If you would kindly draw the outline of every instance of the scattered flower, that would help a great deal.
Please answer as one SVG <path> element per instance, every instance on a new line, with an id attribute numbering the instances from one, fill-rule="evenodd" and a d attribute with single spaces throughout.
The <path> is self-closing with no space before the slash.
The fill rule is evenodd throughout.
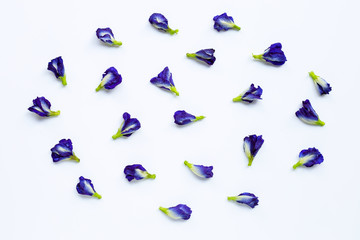
<path id="1" fill-rule="evenodd" d="M 317 87 L 318 90 L 321 95 L 328 94 L 332 89 L 329 83 L 326 82 L 325 79 L 321 78 L 320 76 L 314 75 L 316 74 L 312 71 L 310 72 L 309 73 L 310 77 L 312 78 L 314 82 Z"/>
<path id="2" fill-rule="evenodd" d="M 315 125 L 324 126 L 325 124 L 324 122 L 320 120 L 318 115 L 314 109 L 313 109 L 309 100 L 307 98 L 306 100 L 302 102 L 303 106 L 302 108 L 301 108 L 295 113 L 298 118 L 302 121 L 306 123 L 311 125 Z"/>
<path id="3" fill-rule="evenodd" d="M 157 29 L 163 32 L 167 32 L 171 34 L 172 35 L 179 32 L 177 31 L 179 30 L 172 30 L 168 25 L 168 21 L 165 17 L 165 16 L 159 13 L 154 13 L 150 16 L 149 21 L 152 25 L 153 26 Z"/>
<path id="4" fill-rule="evenodd" d="M 264 51 L 264 53 L 259 55 L 254 55 L 253 53 L 253 57 L 256 59 L 264 60 L 273 64 L 274 65 L 283 65 L 287 60 L 285 56 L 283 51 L 281 50 L 282 46 L 281 43 L 273 43 L 269 48 Z"/>
<path id="5" fill-rule="evenodd" d="M 114 135 L 111 137 L 114 139 L 118 138 L 123 136 L 128 137 L 130 136 L 141 127 L 140 122 L 135 118 L 130 118 L 130 114 L 126 112 L 123 114 L 123 118 L 124 120 L 122 124 L 118 130 L 118 132 Z"/>
<path id="6" fill-rule="evenodd" d="M 215 51 L 214 49 L 204 49 L 199 51 L 198 51 L 195 53 L 187 53 L 186 56 L 190 58 L 194 58 L 204 62 L 209 65 L 213 65 L 216 59 L 214 55 L 213 55 Z"/>
<path id="7" fill-rule="evenodd" d="M 185 161 L 184 164 L 196 175 L 202 178 L 209 178 L 213 177 L 213 171 L 212 173 L 213 167 L 214 166 L 210 166 L 196 165 L 192 164 L 187 161 Z"/>
<path id="8" fill-rule="evenodd" d="M 263 91 L 259 85 L 258 88 L 253 87 L 255 86 L 252 83 L 248 90 L 245 91 L 238 96 L 239 97 L 233 98 L 233 102 L 239 102 L 243 101 L 246 102 L 251 103 L 255 100 L 256 100 L 260 99 L 261 101 L 261 96 Z"/>
<path id="9" fill-rule="evenodd" d="M 28 110 L 35 113 L 40 116 L 42 117 L 57 116 L 60 114 L 60 111 L 51 111 L 50 106 L 51 108 L 51 103 L 44 97 L 37 97 L 37 98 L 33 100 L 33 106 L 29 107 Z"/>
<path id="10" fill-rule="evenodd" d="M 259 200 L 258 199 L 254 194 L 245 192 L 238 195 L 239 196 L 234 196 L 228 197 L 228 200 L 235 201 L 239 203 L 245 204 L 252 208 L 253 208 L 258 205 Z"/>
<path id="11" fill-rule="evenodd" d="M 85 195 L 97 197 L 99 199 L 103 198 L 102 197 L 101 195 L 96 192 L 92 183 L 90 179 L 87 179 L 82 176 L 79 178 L 79 182 L 76 187 L 78 193 L 82 195 Z"/>
<path id="12" fill-rule="evenodd" d="M 122 44 L 122 42 L 120 41 L 116 41 L 114 37 L 114 35 L 111 29 L 109 28 L 98 28 L 96 31 L 96 35 L 98 39 L 99 39 L 103 42 L 109 45 L 114 46 L 121 46 Z"/>
<path id="13" fill-rule="evenodd" d="M 168 208 L 160 207 L 158 208 L 168 216 L 176 220 L 180 219 L 187 220 L 190 218 L 192 211 L 187 205 L 183 204 L 179 204 L 178 206 Z"/>
<path id="14" fill-rule="evenodd" d="M 232 17 L 227 15 L 227 13 L 223 13 L 223 14 L 215 16 L 213 19 L 215 23 L 214 24 L 214 29 L 218 30 L 216 31 L 220 31 L 222 30 L 226 31 L 230 29 L 240 30 L 241 29 L 239 26 L 235 25 L 234 21 Z"/>
<path id="15" fill-rule="evenodd" d="M 51 60 L 48 64 L 48 68 L 47 69 L 51 71 L 55 74 L 56 78 L 60 79 L 62 82 L 62 83 L 64 86 L 67 85 L 65 71 L 62 57 L 60 56 L 56 58 Z"/>
<path id="16" fill-rule="evenodd" d="M 303 165 L 307 167 L 311 167 L 316 164 L 321 164 L 324 160 L 323 156 L 319 151 L 318 149 L 314 148 L 303 149 L 299 154 L 299 161 L 295 164 L 293 165 L 293 169 L 295 169 L 298 167 Z"/>
<path id="17" fill-rule="evenodd" d="M 158 87 L 166 90 L 172 92 L 178 96 L 179 96 L 179 92 L 176 90 L 172 77 L 172 73 L 170 72 L 168 67 L 165 67 L 163 71 L 158 74 L 158 76 L 151 79 L 150 82 Z"/>
<path id="18" fill-rule="evenodd" d="M 53 162 L 56 162 L 64 160 L 74 160 L 77 162 L 81 161 L 80 160 L 74 153 L 72 150 L 73 150 L 72 141 L 69 139 L 64 139 L 60 140 L 58 144 L 57 144 L 52 148 L 51 149 Z"/>
<path id="19" fill-rule="evenodd" d="M 103 73 L 101 82 L 99 85 L 96 89 L 96 91 L 98 91 L 103 88 L 108 89 L 112 89 L 114 88 L 122 82 L 122 77 L 114 67 L 110 67 Z"/>
<path id="20" fill-rule="evenodd" d="M 174 113 L 174 122 L 179 125 L 184 125 L 188 124 L 192 122 L 196 122 L 197 121 L 206 118 L 203 116 L 195 116 L 191 114 L 190 114 L 183 110 L 179 110 Z"/>
<path id="21" fill-rule="evenodd" d="M 255 135 L 250 135 L 246 137 L 245 136 L 243 147 L 246 155 L 249 161 L 248 166 L 251 166 L 254 158 L 258 152 L 264 142 L 263 138 L 262 140 L 262 135 L 259 136 Z"/>
<path id="22" fill-rule="evenodd" d="M 149 174 L 145 168 L 142 165 L 138 164 L 133 164 L 135 165 L 130 165 L 126 166 L 124 170 L 124 174 L 125 174 L 127 179 L 129 182 L 133 180 L 133 179 L 138 180 L 145 179 L 143 178 L 148 178 L 155 179 L 157 175 L 153 174 Z"/>

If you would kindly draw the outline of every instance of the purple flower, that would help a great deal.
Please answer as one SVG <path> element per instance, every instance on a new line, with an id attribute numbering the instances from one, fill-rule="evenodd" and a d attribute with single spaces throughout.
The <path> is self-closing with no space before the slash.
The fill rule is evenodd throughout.
<path id="1" fill-rule="evenodd" d="M 306 100 L 302 102 L 303 106 L 302 108 L 301 108 L 295 113 L 298 118 L 302 121 L 306 123 L 311 125 L 315 125 L 324 126 L 325 124 L 324 122 L 320 120 L 318 115 L 314 109 L 313 109 L 309 100 L 307 98 Z"/>
<path id="2" fill-rule="evenodd" d="M 214 49 L 204 49 L 199 51 L 198 51 L 195 53 L 187 53 L 186 56 L 190 58 L 194 58 L 199 60 L 209 65 L 213 65 L 216 59 L 214 55 L 213 55 L 215 51 Z"/>
<path id="3" fill-rule="evenodd" d="M 254 84 L 250 84 L 252 85 L 245 91 L 238 96 L 239 97 L 233 98 L 233 102 L 238 102 L 242 101 L 246 102 L 251 103 L 255 100 L 260 100 L 263 91 L 259 85 L 258 88 L 255 88 L 254 86 Z"/>
<path id="4" fill-rule="evenodd" d="M 241 29 L 239 26 L 235 25 L 234 21 L 232 17 L 227 15 L 227 13 L 223 13 L 223 14 L 215 16 L 213 19 L 214 21 L 214 29 L 218 30 L 216 31 L 222 31 L 220 30 L 226 31 L 230 29 L 240 30 Z"/>
<path id="5" fill-rule="evenodd" d="M 47 69 L 51 71 L 55 74 L 56 78 L 60 79 L 62 82 L 62 83 L 64 86 L 67 85 L 65 71 L 62 57 L 60 56 L 56 58 L 51 60 L 48 64 L 48 68 Z"/>
<path id="6" fill-rule="evenodd" d="M 274 65 L 283 65 L 287 60 L 284 53 L 281 49 L 282 49 L 282 47 L 281 43 L 273 43 L 269 48 L 265 50 L 263 54 L 258 55 L 254 55 L 253 53 L 253 57 L 256 59 L 264 60 L 273 64 Z"/>
<path id="7" fill-rule="evenodd" d="M 78 162 L 81 160 L 74 154 L 73 149 L 72 143 L 70 139 L 63 139 L 61 140 L 60 140 L 58 144 L 57 144 L 52 148 L 51 149 L 53 162 L 57 162 L 63 160 L 74 160 Z"/>
<path id="8" fill-rule="evenodd" d="M 101 195 L 96 192 L 92 183 L 90 179 L 87 179 L 82 176 L 79 178 L 79 182 L 76 186 L 76 189 L 79 194 L 84 195 L 93 196 L 98 198 L 99 199 L 103 198 L 102 197 Z"/>
<path id="9" fill-rule="evenodd" d="M 37 97 L 37 98 L 33 100 L 33 106 L 29 107 L 28 110 L 35 113 L 40 116 L 42 117 L 57 116 L 60 114 L 60 111 L 51 111 L 50 106 L 51 108 L 51 103 L 44 97 Z"/>
<path id="10" fill-rule="evenodd" d="M 141 127 L 140 122 L 135 118 L 130 118 L 130 114 L 126 112 L 123 114 L 123 118 L 124 120 L 122 124 L 118 130 L 118 132 L 114 135 L 111 137 L 114 139 L 118 138 L 123 136 L 128 137 L 130 136 Z"/>
<path id="11" fill-rule="evenodd" d="M 192 122 L 196 122 L 197 121 L 206 118 L 203 116 L 195 116 L 191 114 L 190 114 L 183 110 L 179 110 L 174 113 L 174 122 L 179 125 L 184 125 L 188 124 Z"/>
<path id="12" fill-rule="evenodd" d="M 325 79 L 324 79 L 319 76 L 315 75 L 316 74 L 312 71 L 310 72 L 309 73 L 310 77 L 312 78 L 318 90 L 321 95 L 328 94 L 332 89 L 329 83 L 326 82 Z"/>
<path id="13" fill-rule="evenodd" d="M 183 204 L 179 204 L 178 206 L 168 208 L 160 207 L 158 208 L 168 216 L 176 220 L 180 219 L 187 220 L 190 218 L 192 211 L 187 205 Z"/>
<path id="14" fill-rule="evenodd" d="M 214 166 L 210 166 L 196 165 L 192 164 L 187 161 L 184 162 L 184 163 L 193 173 L 199 177 L 204 178 L 209 178 L 213 177 L 213 171 L 212 173 L 213 167 Z"/>
<path id="15" fill-rule="evenodd" d="M 262 140 L 262 135 L 259 136 L 255 135 L 250 135 L 246 137 L 245 136 L 243 146 L 245 153 L 248 158 L 249 161 L 248 166 L 251 166 L 254 158 L 258 152 L 264 142 L 263 138 Z"/>
<path id="16" fill-rule="evenodd" d="M 122 44 L 122 42 L 120 41 L 116 41 L 114 37 L 114 35 L 111 29 L 109 28 L 98 28 L 96 31 L 96 35 L 98 39 L 99 39 L 103 42 L 109 45 L 114 46 L 121 46 Z"/>
<path id="17" fill-rule="evenodd" d="M 110 67 L 103 73 L 101 82 L 99 85 L 96 89 L 96 91 L 98 91 L 103 88 L 108 89 L 112 89 L 114 88 L 122 82 L 122 77 L 114 67 Z"/>
<path id="18" fill-rule="evenodd" d="M 138 164 L 133 164 L 135 165 L 130 165 L 126 166 L 124 170 L 124 174 L 125 174 L 127 179 L 129 182 L 135 179 L 136 180 L 140 180 L 146 178 L 156 179 L 156 175 L 154 174 L 149 174 L 145 168 L 142 165 Z"/>
<path id="19" fill-rule="evenodd" d="M 293 165 L 293 169 L 295 169 L 300 166 L 312 167 L 313 165 L 317 164 L 321 164 L 324 160 L 323 156 L 319 151 L 318 149 L 314 148 L 309 148 L 301 151 L 299 155 L 299 161 L 295 164 Z"/>
<path id="20" fill-rule="evenodd" d="M 172 30 L 168 25 L 168 21 L 165 17 L 165 16 L 159 13 L 154 13 L 150 16 L 149 21 L 153 27 L 154 26 L 157 29 L 163 32 L 167 32 L 171 34 L 172 35 L 179 32 L 177 31 L 179 30 Z"/>
<path id="21" fill-rule="evenodd" d="M 258 199 L 254 194 L 245 192 L 243 193 L 242 193 L 237 196 L 228 197 L 228 200 L 235 201 L 239 203 L 245 204 L 252 208 L 253 208 L 258 205 L 259 200 Z"/>
<path id="22" fill-rule="evenodd" d="M 158 74 L 158 76 L 151 79 L 150 82 L 156 86 L 165 90 L 172 92 L 178 96 L 179 96 L 179 92 L 176 90 L 172 77 L 172 73 L 170 72 L 168 67 L 165 67 L 163 71 Z"/>

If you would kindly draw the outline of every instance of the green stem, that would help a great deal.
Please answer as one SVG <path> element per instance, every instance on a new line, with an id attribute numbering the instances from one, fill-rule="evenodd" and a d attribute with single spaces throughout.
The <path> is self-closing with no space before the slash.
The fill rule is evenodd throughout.
<path id="1" fill-rule="evenodd" d="M 93 196 L 98 198 L 99 199 L 103 198 L 102 197 L 101 195 L 95 192 L 93 195 Z"/>
<path id="2" fill-rule="evenodd" d="M 101 83 L 96 89 L 96 93 L 97 92 L 102 89 Z"/>
<path id="3" fill-rule="evenodd" d="M 121 128 L 120 128 L 117 133 L 112 136 L 112 137 L 114 140 L 122 136 L 123 136 L 121 132 Z"/>
<path id="4" fill-rule="evenodd" d="M 75 162 L 80 162 L 80 160 L 73 152 L 73 155 L 69 158 L 71 159 L 77 161 Z"/>
<path id="5" fill-rule="evenodd" d="M 147 178 L 154 179 L 156 178 L 156 174 L 149 174 L 148 173 Z"/>
<path id="6" fill-rule="evenodd" d="M 249 166 L 251 166 L 254 158 L 251 156 L 249 159 L 248 167 Z"/>
<path id="7" fill-rule="evenodd" d="M 65 87 L 67 84 L 66 80 L 66 76 L 64 73 L 64 76 L 60 76 L 59 78 L 62 82 L 62 83 Z"/>
<path id="8" fill-rule="evenodd" d="M 230 200 L 235 201 L 236 201 L 237 196 L 236 198 L 236 196 L 232 196 L 227 198 L 230 202 Z"/>
<path id="9" fill-rule="evenodd" d="M 240 31 L 238 30 L 242 29 L 238 26 L 234 24 L 233 29 Z"/>
<path id="10" fill-rule="evenodd" d="M 252 54 L 252 55 L 255 59 L 259 59 L 262 60 L 263 58 L 263 54 L 257 55 Z"/>
<path id="11" fill-rule="evenodd" d="M 174 86 L 171 86 L 170 89 L 170 91 L 176 94 L 176 96 L 179 96 L 179 92 L 177 90 Z"/>
<path id="12" fill-rule="evenodd" d="M 192 164 L 191 164 L 187 161 L 185 159 L 184 163 L 187 167 L 191 168 L 192 166 Z"/>
<path id="13" fill-rule="evenodd" d="M 60 115 L 60 111 L 50 111 L 49 116 L 56 116 Z"/>
<path id="14" fill-rule="evenodd" d="M 314 75 L 316 74 L 312 71 L 310 72 L 309 73 L 310 77 L 314 80 L 315 80 L 319 77 L 316 75 Z"/>
<path id="15" fill-rule="evenodd" d="M 177 30 L 179 29 L 173 30 L 169 28 L 165 31 L 171 34 L 172 35 L 178 33 L 179 30 Z"/>
<path id="16" fill-rule="evenodd" d="M 316 125 L 323 126 L 325 125 L 325 122 L 324 122 L 319 119 L 316 123 Z"/>
<path id="17" fill-rule="evenodd" d="M 195 58 L 196 57 L 196 53 L 187 53 L 186 56 L 191 58 Z"/>
<path id="18" fill-rule="evenodd" d="M 167 214 L 168 209 L 160 206 L 159 209 L 160 210 L 166 214 Z"/>
<path id="19" fill-rule="evenodd" d="M 201 120 L 205 118 L 205 116 L 198 116 L 195 118 L 196 119 L 192 121 L 195 122 Z"/>
<path id="20" fill-rule="evenodd" d="M 113 45 L 117 46 L 121 46 L 122 44 L 122 42 L 120 41 L 113 40 Z"/>
<path id="21" fill-rule="evenodd" d="M 234 98 L 233 97 L 233 102 L 241 102 L 242 100 L 242 94 L 238 96 Z"/>
<path id="22" fill-rule="evenodd" d="M 303 165 L 304 164 L 300 163 L 300 161 L 298 162 L 297 163 L 293 165 L 293 169 L 296 169 L 298 167 Z"/>

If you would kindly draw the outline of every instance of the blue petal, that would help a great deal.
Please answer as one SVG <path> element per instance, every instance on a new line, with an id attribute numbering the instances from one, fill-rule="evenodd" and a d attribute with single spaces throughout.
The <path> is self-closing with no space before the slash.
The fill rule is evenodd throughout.
<path id="1" fill-rule="evenodd" d="M 104 42 L 109 44 L 113 44 L 114 35 L 113 34 L 112 30 L 109 28 L 99 28 L 96 30 L 96 34 L 98 38 L 99 39 Z"/>
<path id="2" fill-rule="evenodd" d="M 102 78 L 104 88 L 107 89 L 112 89 L 114 88 L 122 82 L 122 78 L 120 74 L 118 72 L 114 67 L 111 67 L 107 69 L 103 75 L 103 80 Z"/>
<path id="3" fill-rule="evenodd" d="M 184 125 L 190 123 L 197 118 L 194 115 L 190 114 L 183 110 L 179 110 L 174 113 L 174 122 L 179 125 Z"/>
<path id="4" fill-rule="evenodd" d="M 263 59 L 275 65 L 283 65 L 287 60 L 284 53 L 281 49 L 282 49 L 282 47 L 281 43 L 276 43 L 274 44 L 273 44 L 267 49 L 265 51 L 262 57 L 263 57 Z"/>
<path id="5" fill-rule="evenodd" d="M 129 115 L 126 111 L 123 115 L 124 121 L 124 123 L 121 129 L 121 134 L 124 136 L 128 137 L 130 136 L 137 130 L 141 127 L 140 122 L 135 118 L 130 118 L 130 113 Z"/>
<path id="6" fill-rule="evenodd" d="M 171 217 L 171 218 L 178 219 L 188 220 L 190 218 L 192 211 L 187 205 L 183 204 L 176 205 L 178 206 L 168 208 L 168 210 L 167 215 Z"/>
<path id="7" fill-rule="evenodd" d="M 37 114 L 40 116 L 44 117 L 48 117 L 51 110 L 50 109 L 51 105 L 49 101 L 44 97 L 37 97 L 37 98 L 33 100 L 33 106 L 29 107 L 28 110 Z"/>
<path id="8" fill-rule="evenodd" d="M 228 14 L 224 13 L 223 14 L 215 16 L 213 19 L 215 23 L 214 22 L 214 27 L 217 31 L 221 31 L 222 30 L 226 31 L 233 28 L 234 26 L 234 21 L 232 17 L 227 15 Z"/>
<path id="9" fill-rule="evenodd" d="M 168 67 L 165 67 L 162 72 L 159 73 L 158 76 L 151 79 L 150 82 L 158 87 L 175 93 L 178 95 L 177 91 L 176 93 L 175 85 L 172 78 L 172 73 L 170 72 Z"/>
<path id="10" fill-rule="evenodd" d="M 93 196 L 95 193 L 96 192 L 92 183 L 90 179 L 87 179 L 82 176 L 79 179 L 80 182 L 77 184 L 76 188 L 79 194 Z"/>
<path id="11" fill-rule="evenodd" d="M 192 164 L 186 161 L 185 160 L 185 165 L 188 166 L 191 171 L 196 175 L 202 178 L 209 178 L 213 177 L 213 173 L 212 170 L 213 170 L 213 166 L 209 166 L 197 165 Z"/>
<path id="12" fill-rule="evenodd" d="M 51 60 L 48 64 L 48 68 L 47 69 L 51 71 L 55 74 L 56 78 L 63 77 L 64 77 L 65 73 L 64 67 L 63 60 L 61 56 L 60 56 L 56 58 Z"/>
<path id="13" fill-rule="evenodd" d="M 145 168 L 141 165 L 139 164 L 135 164 L 133 165 L 129 165 L 125 167 L 124 172 L 125 175 L 129 182 L 133 180 L 134 179 L 139 180 L 145 178 L 147 174 L 141 174 L 141 172 L 135 170 L 137 170 L 137 169 L 144 172 L 147 172 Z"/>
<path id="14" fill-rule="evenodd" d="M 250 88 L 243 94 L 241 98 L 242 100 L 243 101 L 251 103 L 252 102 L 255 100 L 260 100 L 263 91 L 259 85 L 257 89 L 256 87 L 255 89 L 254 84 L 251 84 Z"/>
<path id="15" fill-rule="evenodd" d="M 244 138 L 244 142 L 246 142 L 250 147 L 250 151 L 252 156 L 255 157 L 261 147 L 264 142 L 263 138 L 262 140 L 262 135 L 259 136 L 255 135 L 251 135 L 249 136 Z"/>
<path id="16" fill-rule="evenodd" d="M 163 89 L 171 91 L 170 90 L 170 82 L 158 77 L 155 77 L 151 79 L 150 82 L 158 87 L 162 88 Z"/>
<path id="17" fill-rule="evenodd" d="M 300 160 L 299 160 L 301 164 L 307 167 L 311 167 L 316 164 L 321 164 L 324 160 L 323 156 L 319 151 L 318 149 L 314 148 L 309 148 L 305 150 L 302 150 L 299 155 Z"/>
<path id="18" fill-rule="evenodd" d="M 170 72 L 168 67 L 165 67 L 163 71 L 162 72 L 158 74 L 158 78 L 164 79 L 165 81 L 169 82 L 171 86 L 175 86 L 172 78 L 172 73 Z"/>
<path id="19" fill-rule="evenodd" d="M 72 153 L 73 148 L 72 143 L 70 139 L 66 140 L 67 139 L 64 139 L 60 140 L 58 144 L 57 144 L 52 148 L 51 149 L 53 162 L 57 162 L 63 160 L 67 160 L 71 159 L 70 157 L 74 156 L 73 151 Z M 79 159 L 75 156 L 74 160 L 78 160 Z"/>
<path id="20" fill-rule="evenodd" d="M 259 200 L 258 199 L 254 194 L 245 192 L 238 195 L 240 198 L 237 200 L 235 200 L 239 203 L 245 204 L 253 208 L 258 205 Z"/>
<path id="21" fill-rule="evenodd" d="M 153 26 L 159 30 L 166 32 L 166 31 L 169 27 L 168 26 L 168 21 L 165 17 L 165 16 L 159 13 L 154 13 L 150 16 L 149 21 Z"/>
<path id="22" fill-rule="evenodd" d="M 302 108 L 301 108 L 295 113 L 298 118 L 304 122 L 308 124 L 315 125 L 324 125 L 324 123 L 319 119 L 318 115 L 311 105 L 310 101 L 307 98 L 306 100 L 302 102 L 303 106 Z"/>
<path id="23" fill-rule="evenodd" d="M 215 51 L 214 49 L 204 49 L 197 52 L 196 53 L 196 58 L 208 64 L 209 65 L 213 65 L 216 59 L 213 55 Z"/>

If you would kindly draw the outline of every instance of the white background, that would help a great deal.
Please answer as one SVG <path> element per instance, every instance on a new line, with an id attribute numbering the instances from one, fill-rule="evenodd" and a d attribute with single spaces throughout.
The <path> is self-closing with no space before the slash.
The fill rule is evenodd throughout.
<path id="1" fill-rule="evenodd" d="M 0 180 L 1 193 L 0 208 L 1 239 L 197 239 L 360 239 L 360 207 L 358 139 L 359 129 L 359 49 L 360 37 L 358 27 L 360 5 L 358 1 L 288 1 L 284 0 L 262 1 L 161 1 L 16 1 L 0 2 L 1 43 L 0 48 L 1 109 Z M 288 61 L 280 68 L 253 60 L 251 54 L 259 54 L 274 42 L 281 42 Z M 70 138 L 80 162 L 52 162 L 50 149 L 62 138 Z M 317 147 L 325 157 L 323 164 L 308 168 L 292 169 L 300 151 L 310 147 Z M 112 140 L 111 136 L 118 130 L 125 110 L 138 119 L 143 127 L 128 139 Z M 295 114 L 304 99 L 309 99 L 326 126 L 320 127 L 307 125 L 297 119 Z M 41 119 L 27 110 L 36 96 L 45 96 L 52 104 L 52 110 L 61 110 L 61 116 Z M 243 138 L 251 134 L 263 135 L 265 142 L 250 168 L 242 148 Z M 165 68 L 169 67 L 180 96 L 165 92 L 150 84 L 149 80 Z M 149 172 L 157 175 L 157 179 L 128 183 L 123 173 L 124 166 L 140 162 Z M 124 81 L 112 91 L 95 92 L 104 71 L 111 66 L 117 68 Z M 194 212 L 188 221 L 173 221 L 158 210 L 158 206 L 169 207 L 180 203 L 188 204 Z M 253 104 L 233 103 L 233 99 L 252 83 L 263 88 L 263 100 Z M 238 31 L 217 32 L 213 28 L 213 17 L 226 11 L 242 29 Z M 147 20 L 153 12 L 163 13 L 168 19 L 170 27 L 180 31 L 174 36 L 156 31 Z M 214 48 L 217 61 L 210 67 L 185 57 L 186 53 L 205 48 Z M 78 195 L 75 188 L 80 176 L 92 179 L 96 190 L 104 197 L 100 200 Z M 195 164 L 214 165 L 214 178 L 206 180 L 198 179 L 183 165 L 184 159 Z M 58 55 L 63 57 L 68 84 L 65 88 L 47 68 L 47 63 Z M 118 48 L 105 46 L 95 37 L 97 27 L 110 27 L 123 45 Z M 259 205 L 254 209 L 227 201 L 227 197 L 247 191 L 259 196 Z M 204 120 L 182 127 L 173 124 L 173 113 L 177 110 L 185 110 L 195 115 L 206 115 Z M 312 69 L 334 87 L 330 95 L 320 96 L 308 74 Z"/>

